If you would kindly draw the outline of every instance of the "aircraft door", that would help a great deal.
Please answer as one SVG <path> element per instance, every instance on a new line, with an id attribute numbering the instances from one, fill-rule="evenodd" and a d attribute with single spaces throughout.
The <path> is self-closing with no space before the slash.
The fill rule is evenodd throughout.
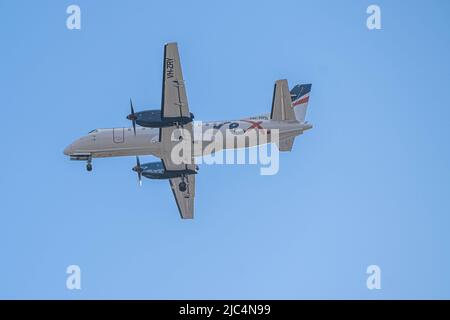
<path id="1" fill-rule="evenodd" d="M 113 131 L 113 142 L 116 143 L 123 143 L 124 141 L 124 128 L 114 128 Z"/>

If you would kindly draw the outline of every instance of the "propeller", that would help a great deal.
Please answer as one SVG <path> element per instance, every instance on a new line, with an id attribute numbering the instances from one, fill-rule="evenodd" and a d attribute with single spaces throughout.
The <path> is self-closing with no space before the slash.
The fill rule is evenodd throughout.
<path id="1" fill-rule="evenodd" d="M 138 156 L 136 156 L 136 166 L 131 169 L 136 172 L 138 175 L 139 185 L 142 186 L 142 174 L 143 170 L 140 164 L 140 161 Z"/>
<path id="2" fill-rule="evenodd" d="M 135 137 L 136 135 L 136 122 L 137 116 L 135 114 L 131 98 L 130 99 L 130 106 L 131 112 L 127 117 L 127 119 L 132 121 L 133 129 Z"/>

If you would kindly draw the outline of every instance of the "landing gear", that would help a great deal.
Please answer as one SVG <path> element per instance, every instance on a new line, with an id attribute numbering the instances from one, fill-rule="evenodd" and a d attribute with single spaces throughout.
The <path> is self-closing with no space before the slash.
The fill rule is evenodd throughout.
<path id="1" fill-rule="evenodd" d="M 184 177 L 182 177 L 182 181 L 179 184 L 179 191 L 181 192 L 185 192 L 187 189 L 187 185 L 184 180 Z"/>
<path id="2" fill-rule="evenodd" d="M 92 166 L 92 159 L 90 156 L 87 161 L 86 168 L 86 169 L 88 172 L 92 171 L 93 167 Z"/>

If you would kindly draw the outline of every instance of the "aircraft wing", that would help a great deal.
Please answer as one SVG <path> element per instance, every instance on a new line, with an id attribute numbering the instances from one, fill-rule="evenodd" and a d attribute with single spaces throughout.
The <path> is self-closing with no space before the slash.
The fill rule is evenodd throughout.
<path id="1" fill-rule="evenodd" d="M 175 198 L 182 219 L 193 219 L 194 206 L 195 186 L 195 174 L 185 176 L 185 182 L 187 185 L 187 190 L 184 192 L 180 192 L 178 185 L 182 182 L 182 178 L 173 178 L 169 180 L 171 188 Z"/>
<path id="2" fill-rule="evenodd" d="M 162 99 L 161 114 L 162 120 L 167 119 L 174 119 L 191 118 L 188 106 L 188 102 L 182 73 L 180 60 L 177 43 L 167 43 L 164 48 L 163 82 L 162 91 Z M 187 170 L 196 171 L 196 167 L 191 149 L 193 145 L 193 127 L 191 122 L 183 125 L 177 126 L 164 127 L 160 129 L 161 157 L 164 166 L 167 171 L 182 171 Z M 175 198 L 180 214 L 183 219 L 192 219 L 195 191 L 195 174 L 186 174 L 184 178 L 178 177 L 169 179 L 171 188 Z M 179 146 L 180 142 L 184 142 L 187 150 L 186 154 L 181 162 L 174 158 L 172 153 L 175 147 Z M 181 191 L 179 186 L 181 182 L 186 182 L 186 190 Z M 175 156 L 180 153 L 174 153 Z"/>
<path id="3" fill-rule="evenodd" d="M 162 99 L 161 114 L 162 118 L 171 118 L 192 117 L 189 111 L 187 97 L 183 79 L 180 60 L 177 43 L 167 43 L 164 48 L 163 84 L 162 89 Z"/>

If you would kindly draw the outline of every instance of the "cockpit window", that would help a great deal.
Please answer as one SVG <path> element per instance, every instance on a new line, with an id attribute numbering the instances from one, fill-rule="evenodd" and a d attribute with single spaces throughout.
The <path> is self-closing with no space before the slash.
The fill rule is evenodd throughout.
<path id="1" fill-rule="evenodd" d="M 91 131 L 90 130 L 89 134 L 93 134 L 98 132 L 98 129 L 95 129 Z"/>

